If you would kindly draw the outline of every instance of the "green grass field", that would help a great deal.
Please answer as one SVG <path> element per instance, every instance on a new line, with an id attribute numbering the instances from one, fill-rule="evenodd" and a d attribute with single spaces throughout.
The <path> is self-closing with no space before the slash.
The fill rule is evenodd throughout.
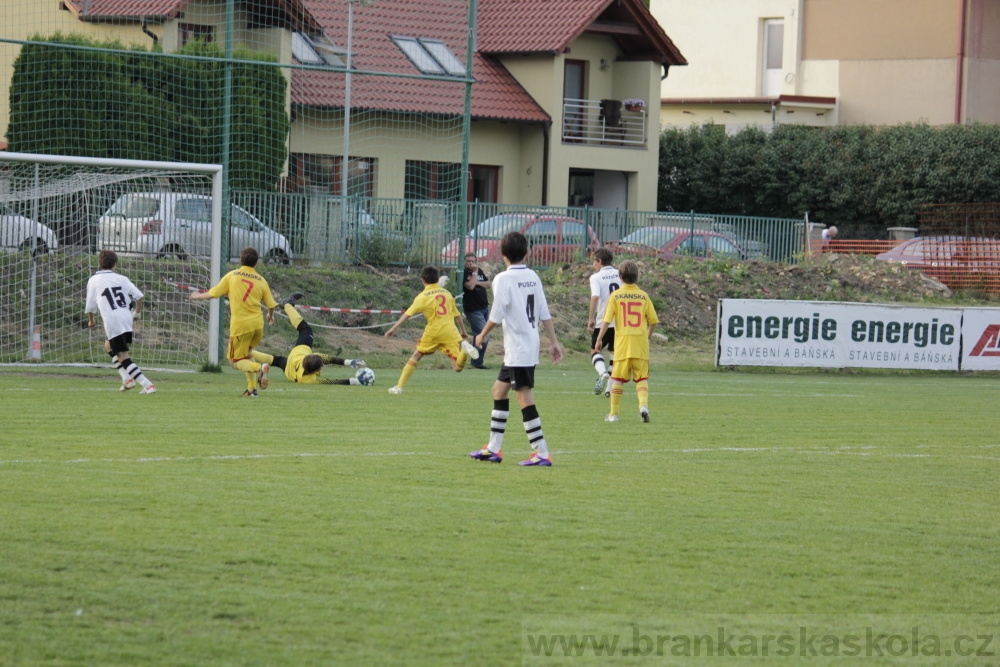
<path id="1" fill-rule="evenodd" d="M 1000 579 L 1000 435 L 996 378 L 929 374 L 696 372 L 653 368 L 650 424 L 639 423 L 633 387 L 627 386 L 621 423 L 605 424 L 607 401 L 592 394 L 593 370 L 544 364 L 538 372 L 537 401 L 555 465 L 550 469 L 519 468 L 529 451 L 518 414 L 512 412 L 501 466 L 472 462 L 466 455 L 487 440 L 494 372 L 418 370 L 403 396 L 388 395 L 400 369 L 380 368 L 376 387 L 296 386 L 277 374 L 258 400 L 241 399 L 241 374 L 151 374 L 160 391 L 153 397 L 121 392 L 111 370 L 0 370 L 0 665 L 437 665 L 592 664 L 596 657 L 534 654 L 524 633 L 538 626 L 569 634 L 581 629 L 645 628 L 714 627 L 718 618 L 763 633 L 809 621 L 834 631 L 854 622 L 933 623 L 956 631 L 998 626 Z M 866 658 L 863 664 L 997 664 L 997 657 L 917 658 L 907 655 Z M 613 664 L 690 664 L 692 659 L 618 652 Z M 807 664 L 858 664 L 820 655 Z M 769 660 L 729 658 L 725 662 L 761 664 Z M 1000 656 L 1000 634 L 988 649 Z"/>

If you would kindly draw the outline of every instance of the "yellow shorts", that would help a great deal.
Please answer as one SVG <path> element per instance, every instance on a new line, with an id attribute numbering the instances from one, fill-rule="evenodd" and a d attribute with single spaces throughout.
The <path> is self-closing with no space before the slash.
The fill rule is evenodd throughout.
<path id="1" fill-rule="evenodd" d="M 443 353 L 450 358 L 457 360 L 461 351 L 460 343 L 462 339 L 441 340 L 443 339 L 432 337 L 421 337 L 416 344 L 416 351 L 424 355 L 430 355 L 438 351 Z"/>
<path id="2" fill-rule="evenodd" d="M 637 382 L 648 379 L 649 375 L 649 365 L 647 359 L 631 358 L 619 359 L 615 358 L 611 378 L 626 382 L 631 380 Z"/>
<path id="3" fill-rule="evenodd" d="M 260 343 L 263 335 L 263 329 L 260 329 L 248 332 L 234 336 L 230 336 L 228 346 L 228 359 L 235 361 L 251 357 L 251 350 Z"/>

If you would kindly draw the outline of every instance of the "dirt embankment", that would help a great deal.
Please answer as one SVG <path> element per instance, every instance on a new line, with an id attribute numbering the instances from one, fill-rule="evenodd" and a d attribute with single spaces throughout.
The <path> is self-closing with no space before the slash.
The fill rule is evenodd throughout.
<path id="1" fill-rule="evenodd" d="M 697 347 L 709 345 L 714 336 L 717 303 L 720 298 L 784 299 L 945 305 L 961 303 L 998 304 L 996 296 L 962 294 L 954 295 L 942 284 L 917 271 L 864 256 L 829 254 L 793 266 L 754 261 L 742 262 L 685 260 L 671 263 L 640 261 L 640 286 L 651 295 L 662 323 L 657 329 L 674 341 L 686 341 Z M 318 305 L 364 308 L 406 308 L 422 287 L 416 273 L 366 270 L 336 272 L 336 277 L 305 275 L 303 269 L 293 269 L 286 274 L 279 273 L 269 278 L 279 296 L 295 289 L 311 293 L 306 302 Z M 371 356 L 389 355 L 394 361 L 409 353 L 421 330 L 419 322 L 403 327 L 395 340 L 380 337 L 388 326 L 377 326 L 395 321 L 396 315 L 344 315 L 328 317 L 310 314 L 306 317 L 316 321 L 322 345 L 350 354 L 361 353 Z M 541 272 L 557 331 L 566 349 L 585 352 L 590 343 L 586 323 L 592 263 L 573 263 Z M 503 268 L 494 264 L 483 267 L 491 277 Z M 491 353 L 500 348 L 494 343 Z"/>

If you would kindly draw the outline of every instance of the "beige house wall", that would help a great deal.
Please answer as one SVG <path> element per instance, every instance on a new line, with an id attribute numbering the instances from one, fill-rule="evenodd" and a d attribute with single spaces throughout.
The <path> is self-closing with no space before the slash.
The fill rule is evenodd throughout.
<path id="1" fill-rule="evenodd" d="M 752 97 L 760 94 L 762 61 L 763 23 L 765 19 L 784 19 L 783 65 L 785 72 L 784 94 L 797 94 L 797 71 L 800 42 L 798 17 L 803 0 L 650 0 L 650 11 L 690 63 L 686 66 L 672 67 L 660 90 L 660 98 L 718 97 Z"/>
<path id="2" fill-rule="evenodd" d="M 965 123 L 978 122 L 996 124 L 1000 124 L 1000 66 L 1000 59 L 968 61 L 966 65 L 966 75 L 964 117 Z"/>
<path id="3" fill-rule="evenodd" d="M 956 57 L 959 31 L 960 5 L 956 0 L 804 0 L 803 17 L 803 60 L 816 60 L 942 59 Z"/>
<path id="4" fill-rule="evenodd" d="M 933 125 L 951 124 L 954 119 L 955 79 L 956 61 L 951 59 L 844 61 L 840 62 L 840 118 L 842 124 L 859 124 L 890 125 L 923 122 Z"/>
<path id="5" fill-rule="evenodd" d="M 970 0 L 968 15 L 968 34 L 966 46 L 966 52 L 963 119 L 966 123 L 977 121 L 987 123 L 1000 123 L 1000 0 Z"/>

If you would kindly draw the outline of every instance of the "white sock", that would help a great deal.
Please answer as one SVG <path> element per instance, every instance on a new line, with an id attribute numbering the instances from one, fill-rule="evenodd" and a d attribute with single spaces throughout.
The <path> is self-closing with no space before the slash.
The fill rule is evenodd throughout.
<path id="1" fill-rule="evenodd" d="M 602 354 L 598 353 L 594 353 L 592 356 L 592 362 L 598 375 L 603 375 L 607 370 L 604 358 Z"/>
<path id="2" fill-rule="evenodd" d="M 507 419 L 510 415 L 510 410 L 498 410 L 494 407 L 490 420 L 490 443 L 486 445 L 489 450 L 495 454 L 499 454 L 503 447 L 503 437 L 504 433 L 507 429 Z"/>

